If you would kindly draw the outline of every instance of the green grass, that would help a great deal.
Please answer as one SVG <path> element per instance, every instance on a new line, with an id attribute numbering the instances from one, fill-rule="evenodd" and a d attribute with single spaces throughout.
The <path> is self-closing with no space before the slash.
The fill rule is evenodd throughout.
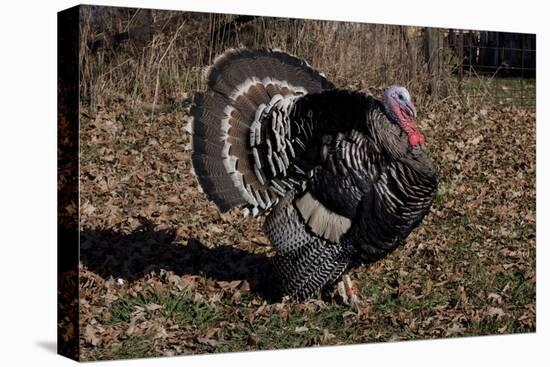
<path id="1" fill-rule="evenodd" d="M 251 322 L 243 322 L 242 316 L 257 310 L 257 306 L 247 302 L 247 295 L 240 299 L 239 313 L 235 313 L 231 299 L 224 297 L 216 307 L 193 301 L 187 294 L 156 293 L 151 290 L 140 296 L 122 298 L 114 302 L 111 308 L 111 325 L 127 325 L 138 310 L 142 311 L 146 318 L 162 317 L 177 323 L 184 328 L 192 327 L 203 332 L 222 323 L 229 326 L 218 346 L 203 351 L 227 352 L 254 349 L 288 348 L 319 345 L 326 332 L 338 336 L 335 340 L 348 335 L 346 328 L 341 328 L 345 321 L 343 315 L 349 308 L 336 304 L 313 311 L 292 309 L 286 314 L 271 313 L 265 317 L 259 317 Z M 159 355 L 151 349 L 155 340 L 142 337 L 130 337 L 115 347 L 107 348 L 97 347 L 92 356 L 93 360 L 118 358 L 123 359 L 149 357 Z M 147 305 L 159 305 L 163 308 L 152 311 L 147 310 Z"/>
<path id="2" fill-rule="evenodd" d="M 147 317 L 152 317 L 156 311 L 163 317 L 174 321 L 182 325 L 191 325 L 197 328 L 201 329 L 205 328 L 218 321 L 223 320 L 223 317 L 219 310 L 203 303 L 194 302 L 194 301 L 181 294 L 162 293 L 156 293 L 149 291 L 145 295 L 134 297 L 120 299 L 114 302 L 111 311 L 112 317 L 111 322 L 114 324 L 125 324 L 131 321 L 133 313 L 137 310 L 143 309 Z M 159 310 L 151 311 L 146 307 L 152 304 L 163 306 Z"/>
<path id="3" fill-rule="evenodd" d="M 98 360 L 127 359 L 155 357 L 159 355 L 151 347 L 151 340 L 141 336 L 134 337 L 131 337 L 123 341 L 120 346 L 105 348 L 100 347 L 94 350 L 90 357 L 91 361 Z"/>
<path id="4" fill-rule="evenodd" d="M 530 107 L 535 107 L 536 103 L 536 79 L 508 78 L 492 78 L 488 76 L 472 76 L 468 77 L 464 77 L 462 82 L 463 94 L 472 98 L 483 100 L 484 99 L 488 102 L 495 103 L 499 105 L 522 105 Z M 458 84 L 458 78 L 450 78 L 450 84 Z"/>
<path id="5" fill-rule="evenodd" d="M 101 148 L 105 145 L 101 144 L 95 144 L 91 143 L 89 144 L 85 144 L 81 145 L 81 152 L 83 157 L 87 157 L 98 152 L 100 148 Z"/>
<path id="6" fill-rule="evenodd" d="M 322 339 L 326 333 L 341 337 L 346 334 L 346 329 L 342 327 L 344 323 L 343 313 L 349 308 L 334 304 L 316 311 L 292 310 L 287 314 L 283 315 L 274 313 L 265 318 L 258 319 L 249 324 L 241 323 L 234 328 L 221 347 L 216 351 L 221 352 L 239 351 L 249 349 L 271 349 L 290 348 L 320 345 Z"/>
<path id="7" fill-rule="evenodd" d="M 104 147 L 104 144 L 85 143 L 81 143 L 80 148 L 80 159 L 81 163 L 87 163 L 92 162 L 94 161 L 94 157 L 97 155 L 99 150 L 103 147 Z"/>

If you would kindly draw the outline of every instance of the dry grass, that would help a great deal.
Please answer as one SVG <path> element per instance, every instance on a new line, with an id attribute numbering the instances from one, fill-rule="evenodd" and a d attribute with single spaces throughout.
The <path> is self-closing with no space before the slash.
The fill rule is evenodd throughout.
<path id="1" fill-rule="evenodd" d="M 200 39 L 197 34 L 209 34 L 229 17 L 152 12 L 155 23 L 176 19 L 175 30 L 185 22 L 179 32 L 159 31 L 139 49 L 124 43 L 122 49 L 85 54 L 82 71 L 84 98 L 81 119 L 81 257 L 80 312 L 82 358 L 88 360 L 342 344 L 477 335 L 535 332 L 535 112 L 530 108 L 479 106 L 452 98 L 429 102 L 421 72 L 414 76 L 407 75 L 403 57 L 394 57 L 406 48 L 390 37 L 399 37 L 397 27 L 266 19 L 257 21 L 249 32 L 243 28 L 235 39 L 226 35 L 227 41 Z M 191 93 L 201 87 L 198 70 L 228 44 L 277 46 L 304 57 L 341 87 L 358 88 L 378 94 L 380 86 L 395 81 L 411 85 L 419 108 L 419 126 L 426 136 L 426 147 L 441 173 L 441 187 L 430 214 L 402 248 L 376 264 L 351 272 L 365 305 L 357 313 L 327 295 L 302 303 L 280 302 L 269 299 L 269 258 L 273 253 L 256 220 L 241 218 L 236 211 L 222 216 L 198 189 L 190 173 L 190 155 L 183 149 L 191 137 L 183 130 Z M 388 37 L 386 42 L 373 42 L 380 37 Z"/>
<path id="2" fill-rule="evenodd" d="M 82 9 L 81 76 L 81 95 L 90 113 L 95 113 L 98 107 L 120 99 L 130 102 L 130 108 L 140 108 L 150 112 L 155 104 L 172 105 L 185 99 L 191 91 L 204 88 L 200 71 L 211 62 L 216 55 L 231 47 L 268 48 L 279 48 L 303 58 L 323 72 L 340 86 L 377 93 L 385 86 L 397 83 L 407 86 L 421 105 L 424 101 L 428 87 L 422 45 L 421 28 L 406 28 L 398 26 L 259 17 L 235 27 L 223 27 L 235 20 L 237 16 L 165 11 L 86 7 Z M 128 41 L 117 43 L 114 36 L 135 28 Z M 404 36 L 405 31 L 409 35 L 407 48 Z M 94 44 L 103 46 L 94 49 Z"/>

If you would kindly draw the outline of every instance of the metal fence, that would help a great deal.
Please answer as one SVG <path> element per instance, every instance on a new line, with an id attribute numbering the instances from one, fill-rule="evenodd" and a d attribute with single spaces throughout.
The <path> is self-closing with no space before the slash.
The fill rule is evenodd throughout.
<path id="1" fill-rule="evenodd" d="M 535 107 L 536 101 L 536 36 L 532 34 L 527 34 L 503 32 L 449 30 L 447 34 L 447 46 L 455 60 L 453 74 L 456 78 L 459 92 L 465 97 L 480 99 L 488 99 L 497 104 Z"/>

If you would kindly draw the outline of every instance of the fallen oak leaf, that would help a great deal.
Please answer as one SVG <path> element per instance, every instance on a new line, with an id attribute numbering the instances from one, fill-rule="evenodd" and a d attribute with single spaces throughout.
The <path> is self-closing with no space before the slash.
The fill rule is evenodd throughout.
<path id="1" fill-rule="evenodd" d="M 336 336 L 328 331 L 329 330 L 325 328 L 324 330 L 323 328 L 323 335 L 321 339 L 324 342 L 326 342 L 336 337 Z"/>
<path id="2" fill-rule="evenodd" d="M 211 339 L 204 338 L 200 337 L 198 337 L 197 340 L 198 343 L 210 346 L 215 347 L 219 345 L 219 342 L 215 340 Z"/>
<path id="3" fill-rule="evenodd" d="M 92 345 L 93 346 L 97 346 L 101 344 L 101 339 L 98 337 L 94 328 L 92 325 L 87 325 L 84 330 L 84 336 L 85 342 Z"/>
<path id="4" fill-rule="evenodd" d="M 500 294 L 493 293 L 489 293 L 487 297 L 489 300 L 494 301 L 498 304 L 502 304 L 502 296 L 498 295 Z"/>
<path id="5" fill-rule="evenodd" d="M 465 331 L 465 328 L 461 325 L 457 323 L 455 323 L 451 328 L 447 329 L 446 334 L 446 336 L 449 336 L 461 334 Z"/>
<path id="6" fill-rule="evenodd" d="M 148 311 L 152 311 L 152 312 L 156 310 L 162 309 L 165 307 L 162 305 L 157 304 L 153 303 L 152 303 L 145 305 L 145 307 Z"/>
<path id="7" fill-rule="evenodd" d="M 486 312 L 487 316 L 491 317 L 496 316 L 497 318 L 498 319 L 504 316 L 505 314 L 504 310 L 502 308 L 496 307 L 489 307 Z"/>

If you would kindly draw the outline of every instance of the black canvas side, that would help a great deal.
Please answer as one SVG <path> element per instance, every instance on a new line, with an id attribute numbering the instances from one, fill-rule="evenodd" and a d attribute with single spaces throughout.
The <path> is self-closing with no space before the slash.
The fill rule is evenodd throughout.
<path id="1" fill-rule="evenodd" d="M 79 296 L 78 275 L 79 241 L 78 231 L 79 225 L 79 182 L 78 178 L 79 126 L 79 70 L 78 63 L 79 41 L 79 20 L 80 6 L 58 12 L 58 92 L 58 207 L 57 211 L 58 221 L 58 240 L 57 244 L 58 264 L 58 333 L 57 342 L 59 354 L 74 360 L 79 360 L 79 324 L 78 319 L 79 312 L 78 294 Z"/>

